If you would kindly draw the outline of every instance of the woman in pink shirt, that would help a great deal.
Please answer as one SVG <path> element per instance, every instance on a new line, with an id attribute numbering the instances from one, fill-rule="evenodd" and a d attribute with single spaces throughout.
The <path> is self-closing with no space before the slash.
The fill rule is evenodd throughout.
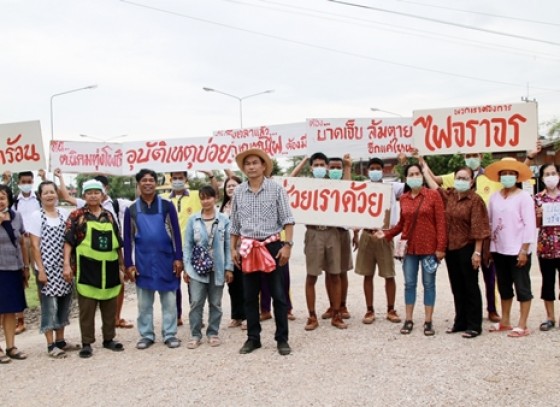
<path id="1" fill-rule="evenodd" d="M 519 188 L 518 183 L 531 179 L 532 173 L 526 165 L 513 158 L 507 157 L 486 167 L 485 175 L 490 179 L 502 183 L 504 189 L 491 195 L 488 208 L 491 230 L 491 238 L 490 249 L 496 268 L 499 292 L 501 297 L 502 315 L 502 321 L 491 326 L 490 332 L 508 331 L 508 337 L 520 337 L 528 335 L 527 320 L 529 314 L 532 297 L 530 276 L 531 260 L 531 243 L 535 241 L 536 229 L 535 210 L 533 201 L 530 194 Z M 514 295 L 513 286 L 520 305 L 520 315 L 518 323 L 514 329 L 510 322 L 510 315 Z"/>

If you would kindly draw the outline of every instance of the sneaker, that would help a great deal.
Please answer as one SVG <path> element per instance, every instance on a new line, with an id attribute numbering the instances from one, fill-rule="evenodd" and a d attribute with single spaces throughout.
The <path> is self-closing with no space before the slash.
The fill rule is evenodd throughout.
<path id="1" fill-rule="evenodd" d="M 283 356 L 288 355 L 291 353 L 291 349 L 288 343 L 286 342 L 278 342 L 277 347 L 278 353 Z"/>
<path id="2" fill-rule="evenodd" d="M 321 316 L 321 319 L 329 319 L 333 318 L 332 311 L 333 310 L 329 307 Z"/>
<path id="3" fill-rule="evenodd" d="M 261 348 L 261 343 L 250 339 L 248 339 L 244 344 L 238 353 L 243 354 L 248 354 L 259 348 Z"/>
<path id="4" fill-rule="evenodd" d="M 375 320 L 376 319 L 375 314 L 373 311 L 367 311 L 365 315 L 362 320 L 362 323 L 365 324 L 372 324 Z"/>
<path id="5" fill-rule="evenodd" d="M 346 329 L 348 326 L 343 320 L 340 314 L 341 313 L 337 313 L 331 320 L 331 325 L 339 329 Z"/>
<path id="6" fill-rule="evenodd" d="M 396 311 L 396 310 L 393 309 L 387 313 L 387 320 L 388 320 L 393 323 L 399 323 L 401 322 L 401 318 L 398 315 Z"/>
<path id="7" fill-rule="evenodd" d="M 342 306 L 340 309 L 340 315 L 342 319 L 350 319 L 350 314 L 346 306 Z"/>
<path id="8" fill-rule="evenodd" d="M 316 316 L 310 316 L 308 319 L 304 329 L 307 331 L 311 331 L 316 329 L 319 326 L 318 321 Z"/>

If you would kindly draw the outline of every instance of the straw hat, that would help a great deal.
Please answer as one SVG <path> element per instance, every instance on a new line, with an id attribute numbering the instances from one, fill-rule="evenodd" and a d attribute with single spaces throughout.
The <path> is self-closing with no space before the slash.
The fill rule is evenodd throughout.
<path id="1" fill-rule="evenodd" d="M 244 162 L 245 158 L 251 155 L 257 156 L 264 161 L 265 169 L 264 175 L 268 178 L 271 174 L 273 169 L 273 164 L 272 160 L 269 156 L 264 150 L 256 148 L 252 148 L 244 151 L 238 154 L 235 159 L 238 166 L 241 171 L 245 173 L 244 168 Z"/>
<path id="2" fill-rule="evenodd" d="M 516 171 L 518 175 L 517 180 L 519 182 L 523 182 L 528 180 L 532 178 L 533 174 L 529 167 L 514 158 L 506 157 L 490 165 L 485 169 L 484 174 L 490 179 L 497 182 L 500 182 L 500 177 L 499 172 L 506 170 Z"/>

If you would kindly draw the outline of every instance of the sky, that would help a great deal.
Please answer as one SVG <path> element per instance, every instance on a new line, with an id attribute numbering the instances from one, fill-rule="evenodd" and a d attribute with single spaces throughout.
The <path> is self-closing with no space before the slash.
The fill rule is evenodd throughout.
<path id="1" fill-rule="evenodd" d="M 239 102 L 234 98 L 201 89 L 207 87 L 241 97 L 269 90 L 275 91 L 243 100 L 243 121 L 244 127 L 299 122 L 309 118 L 395 117 L 390 113 L 411 117 L 413 110 L 447 107 L 521 102 L 522 96 L 538 102 L 540 123 L 560 117 L 560 25 L 555 19 L 560 13 L 560 3 L 556 0 L 533 2 L 518 0 L 469 1 L 427 0 L 347 0 L 366 8 L 324 0 L 206 0 L 202 1 L 172 0 L 51 0 L 0 0 L 0 124 L 40 119 L 44 141 L 51 139 L 50 103 L 52 95 L 97 84 L 97 88 L 52 97 L 54 138 L 60 140 L 85 140 L 80 134 L 99 139 L 122 141 L 210 136 L 214 130 L 240 128 Z M 392 113 L 371 112 L 372 106 Z"/>

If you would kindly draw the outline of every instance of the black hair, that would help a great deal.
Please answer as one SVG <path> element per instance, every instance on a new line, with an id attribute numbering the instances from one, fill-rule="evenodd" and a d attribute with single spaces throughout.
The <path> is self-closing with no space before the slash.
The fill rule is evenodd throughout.
<path id="1" fill-rule="evenodd" d="M 454 174 L 456 177 L 456 174 L 460 171 L 464 170 L 470 173 L 471 179 L 473 181 L 470 189 L 476 189 L 476 184 L 474 171 L 473 169 L 469 167 L 464 165 L 465 166 L 460 166 L 455 169 Z"/>
<path id="2" fill-rule="evenodd" d="M 320 152 L 315 152 L 309 159 L 309 165 L 312 166 L 314 161 L 317 160 L 323 160 L 327 165 L 329 162 L 329 160 L 326 155 Z"/>
<path id="3" fill-rule="evenodd" d="M 406 180 L 409 170 L 413 167 L 417 167 L 422 175 L 422 177 L 423 181 L 422 186 L 426 187 L 427 185 L 420 164 L 416 163 L 412 163 L 405 166 L 404 170 L 403 175 L 405 179 L 404 192 L 412 191 L 411 190 L 411 189 L 406 182 Z"/>
<path id="4" fill-rule="evenodd" d="M 58 196 L 58 188 L 56 184 L 52 181 L 48 180 L 41 182 L 38 187 L 37 194 L 37 198 L 40 202 L 41 201 L 41 197 L 43 190 L 44 187 L 48 185 L 52 185 L 53 186 L 55 191 L 57 194 Z"/>
<path id="5" fill-rule="evenodd" d="M 204 198 L 216 198 L 217 196 L 216 190 L 210 185 L 203 185 L 199 190 L 199 196 L 201 199 Z"/>
<path id="6" fill-rule="evenodd" d="M 330 163 L 332 161 L 338 161 L 343 162 L 342 158 L 336 157 L 330 157 L 327 161 L 327 163 Z"/>
<path id="7" fill-rule="evenodd" d="M 383 169 L 384 165 L 384 162 L 380 158 L 374 157 L 375 158 L 371 158 L 368 163 L 368 169 L 371 165 L 375 164 L 377 164 L 380 165 Z"/>
<path id="8" fill-rule="evenodd" d="M 34 177 L 33 172 L 29 171 L 18 172 L 18 182 L 23 177 L 28 176 L 32 178 L 33 179 Z"/>
<path id="9" fill-rule="evenodd" d="M 110 184 L 109 183 L 108 177 L 107 177 L 103 175 L 98 175 L 94 177 L 94 179 L 102 183 L 104 187 L 106 187 Z"/>
<path id="10" fill-rule="evenodd" d="M 7 185 L 1 184 L 0 185 L 0 192 L 2 192 L 6 193 L 8 200 L 8 208 L 10 208 L 13 206 L 14 202 L 13 194 L 11 188 L 10 189 Z"/>
<path id="11" fill-rule="evenodd" d="M 231 199 L 232 198 L 227 195 L 227 187 L 228 181 L 233 180 L 238 183 L 238 185 L 242 183 L 242 179 L 234 175 L 229 177 L 224 181 L 223 192 L 223 198 L 222 203 L 220 207 L 220 212 L 223 212 L 223 210 L 225 206 Z"/>
<path id="12" fill-rule="evenodd" d="M 169 176 L 172 177 L 172 174 L 175 173 L 182 173 L 185 177 L 186 178 L 188 179 L 188 172 L 186 171 L 173 171 L 169 173 Z"/>
<path id="13" fill-rule="evenodd" d="M 150 169 L 141 169 L 135 176 L 136 182 L 139 183 L 142 178 L 146 175 L 151 175 L 155 180 L 157 184 L 158 178 L 156 172 Z"/>
<path id="14" fill-rule="evenodd" d="M 542 164 L 539 170 L 538 181 L 537 179 L 538 185 L 538 191 L 541 191 L 547 188 L 543 181 L 544 173 L 544 172 L 546 168 L 551 166 L 555 167 L 556 171 L 560 174 L 560 166 L 553 163 L 549 163 L 551 164 Z"/>

